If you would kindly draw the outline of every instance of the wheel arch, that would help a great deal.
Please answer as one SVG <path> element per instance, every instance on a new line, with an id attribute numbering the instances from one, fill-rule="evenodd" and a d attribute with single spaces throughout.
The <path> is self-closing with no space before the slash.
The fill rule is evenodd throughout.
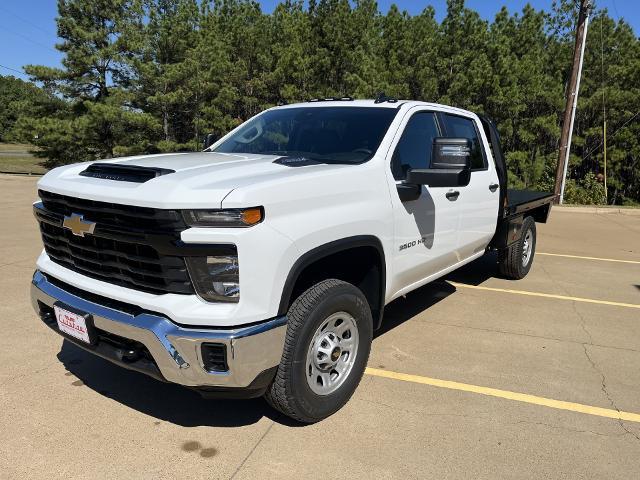
<path id="1" fill-rule="evenodd" d="M 285 315 L 292 302 L 302 290 L 309 286 L 311 282 L 328 278 L 337 278 L 352 283 L 361 290 L 367 299 L 371 309 L 374 329 L 379 328 L 383 315 L 385 300 L 386 278 L 386 267 L 385 256 L 382 243 L 377 237 L 370 235 L 360 235 L 340 239 L 315 247 L 298 258 L 289 271 L 283 289 L 278 310 L 278 315 Z"/>

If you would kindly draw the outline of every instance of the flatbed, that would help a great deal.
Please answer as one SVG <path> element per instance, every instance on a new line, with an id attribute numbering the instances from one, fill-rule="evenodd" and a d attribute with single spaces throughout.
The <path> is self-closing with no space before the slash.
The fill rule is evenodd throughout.
<path id="1" fill-rule="evenodd" d="M 508 189 L 506 197 L 507 201 L 502 218 L 508 218 L 522 214 L 538 208 L 547 208 L 552 204 L 555 195 L 553 193 L 524 190 Z"/>

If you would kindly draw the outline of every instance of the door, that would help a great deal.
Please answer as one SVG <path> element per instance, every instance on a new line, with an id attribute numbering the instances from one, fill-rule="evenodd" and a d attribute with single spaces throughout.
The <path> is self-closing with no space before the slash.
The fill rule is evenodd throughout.
<path id="1" fill-rule="evenodd" d="M 414 285 L 458 261 L 457 246 L 458 204 L 457 197 L 450 194 L 455 190 L 450 188 L 434 188 L 422 186 L 418 198 L 402 202 L 396 190 L 391 192 L 394 216 L 394 238 L 393 275 L 394 279 L 393 292 L 397 295 L 400 291 L 410 290 L 409 286 Z M 404 121 L 399 138 L 391 149 L 392 155 L 390 162 L 391 174 L 397 185 L 402 183 L 410 169 L 430 168 L 433 139 L 443 134 L 435 114 L 429 111 L 415 111 Z"/>
<path id="2" fill-rule="evenodd" d="M 485 150 L 486 143 L 480 133 L 481 125 L 473 118 L 446 113 L 438 115 L 447 137 L 467 138 L 472 141 L 471 173 L 470 182 L 467 186 L 458 188 L 460 192 L 458 203 L 460 223 L 458 229 L 458 249 L 462 259 L 467 258 L 479 252 L 484 251 L 494 234 L 497 223 L 498 208 L 500 195 L 498 177 L 490 151 Z"/>

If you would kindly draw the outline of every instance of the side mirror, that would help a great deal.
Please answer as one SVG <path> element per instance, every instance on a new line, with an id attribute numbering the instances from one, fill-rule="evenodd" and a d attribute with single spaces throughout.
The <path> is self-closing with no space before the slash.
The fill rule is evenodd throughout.
<path id="1" fill-rule="evenodd" d="M 459 169 L 470 168 L 472 145 L 471 141 L 466 138 L 452 138 L 440 137 L 433 140 L 432 153 L 432 158 L 431 167 L 434 169 Z"/>
<path id="2" fill-rule="evenodd" d="M 211 134 L 207 134 L 204 140 L 203 145 L 203 149 L 206 149 L 212 145 L 216 142 L 217 138 L 215 134 L 209 133 Z"/>
<path id="3" fill-rule="evenodd" d="M 433 144 L 431 168 L 427 169 L 412 169 L 407 174 L 407 183 L 422 185 L 427 185 L 431 187 L 460 187 L 468 185 L 470 180 L 471 168 L 471 154 L 472 146 L 471 141 L 465 138 L 447 138 L 441 137 L 434 139 Z"/>

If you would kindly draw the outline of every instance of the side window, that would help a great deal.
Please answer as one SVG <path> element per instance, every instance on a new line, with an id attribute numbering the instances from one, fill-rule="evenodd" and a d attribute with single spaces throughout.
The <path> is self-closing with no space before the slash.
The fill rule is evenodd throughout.
<path id="1" fill-rule="evenodd" d="M 391 164 L 392 172 L 395 180 L 404 180 L 409 169 L 420 169 L 429 168 L 431 164 L 431 159 L 433 139 L 440 136 L 437 125 L 434 113 L 430 112 L 418 112 L 412 116 L 406 125 L 392 157 Z"/>
<path id="2" fill-rule="evenodd" d="M 443 114 L 444 118 L 447 137 L 468 138 L 472 143 L 471 169 L 484 169 L 486 166 L 485 160 L 482 151 L 481 142 L 476 128 L 474 123 L 471 119 L 450 114 Z"/>

